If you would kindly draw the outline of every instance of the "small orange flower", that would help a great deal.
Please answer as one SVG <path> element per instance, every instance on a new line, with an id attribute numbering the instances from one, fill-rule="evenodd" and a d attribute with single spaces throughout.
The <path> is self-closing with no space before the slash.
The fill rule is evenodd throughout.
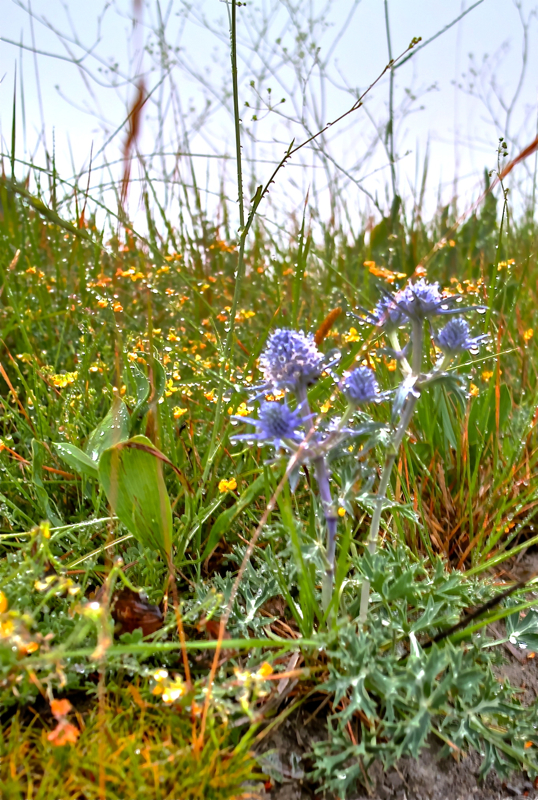
<path id="1" fill-rule="evenodd" d="M 59 719 L 66 716 L 72 709 L 71 703 L 66 699 L 53 699 L 50 704 L 51 710 L 55 718 Z"/>
<path id="2" fill-rule="evenodd" d="M 58 724 L 54 730 L 48 733 L 47 740 L 56 746 L 62 746 L 68 744 L 75 744 L 80 734 L 80 730 L 75 726 L 63 720 L 58 723 Z"/>
<path id="3" fill-rule="evenodd" d="M 262 679 L 266 678 L 273 674 L 273 669 L 271 665 L 267 662 L 263 662 L 260 666 L 256 673 L 255 672 L 256 676 Z"/>

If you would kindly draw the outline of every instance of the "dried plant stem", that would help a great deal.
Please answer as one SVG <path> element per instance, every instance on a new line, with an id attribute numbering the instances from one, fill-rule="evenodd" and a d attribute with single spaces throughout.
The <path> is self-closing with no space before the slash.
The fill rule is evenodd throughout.
<path id="1" fill-rule="evenodd" d="M 291 473 L 301 458 L 303 450 L 308 444 L 308 435 L 288 464 L 285 473 L 270 499 L 246 550 L 239 570 L 233 585 L 229 600 L 225 610 L 220 619 L 217 642 L 210 672 L 207 683 L 206 697 L 203 709 L 199 734 L 195 745 L 198 752 L 203 748 L 204 739 L 211 699 L 211 692 L 219 664 L 219 660 L 227 624 L 239 589 L 240 584 L 259 537 L 271 513 L 274 509 L 278 499 Z"/>

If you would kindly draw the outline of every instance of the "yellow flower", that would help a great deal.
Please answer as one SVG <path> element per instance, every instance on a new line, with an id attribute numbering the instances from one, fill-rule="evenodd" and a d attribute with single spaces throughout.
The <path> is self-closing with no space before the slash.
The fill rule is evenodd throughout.
<path id="1" fill-rule="evenodd" d="M 173 415 L 175 419 L 177 419 L 187 413 L 188 409 L 178 407 L 177 405 L 173 410 Z"/>
<path id="2" fill-rule="evenodd" d="M 224 479 L 221 480 L 218 485 L 219 491 L 222 493 L 235 490 L 237 487 L 237 482 L 235 478 L 231 478 L 230 480 Z"/>
<path id="3" fill-rule="evenodd" d="M 326 413 L 331 409 L 332 405 L 329 399 L 326 402 L 321 405 L 320 409 L 321 413 Z"/>
<path id="4" fill-rule="evenodd" d="M 477 386 L 473 383 L 472 384 L 471 382 L 469 391 L 471 396 L 474 397 L 478 396 L 479 392 L 479 390 Z"/>
<path id="5" fill-rule="evenodd" d="M 493 371 L 484 370 L 482 373 L 482 377 L 484 381 L 488 382 L 494 374 Z"/>
<path id="6" fill-rule="evenodd" d="M 235 413 L 238 416 L 244 417 L 249 415 L 248 414 L 252 411 L 252 408 L 247 407 L 246 403 L 242 402 L 237 409 Z M 233 414 L 233 408 L 232 410 L 231 414 L 232 412 Z"/>
<path id="7" fill-rule="evenodd" d="M 338 517 L 339 515 L 342 519 L 346 514 L 346 510 L 342 507 L 341 506 L 338 510 Z"/>
<path id="8" fill-rule="evenodd" d="M 54 375 L 52 375 L 52 381 L 55 386 L 59 388 L 63 388 L 74 383 L 78 376 L 78 372 L 74 372 Z"/>
<path id="9" fill-rule="evenodd" d="M 13 634 L 15 627 L 13 620 L 9 619 L 4 622 L 0 622 L 0 639 L 5 639 L 9 638 Z"/>
<path id="10" fill-rule="evenodd" d="M 528 342 L 532 338 L 534 333 L 533 328 L 529 328 L 524 332 L 523 337 L 525 342 Z"/>
<path id="11" fill-rule="evenodd" d="M 174 702 L 186 694 L 187 688 L 183 680 L 178 676 L 166 686 L 162 694 L 162 700 L 166 703 L 172 703 Z"/>
<path id="12" fill-rule="evenodd" d="M 6 596 L 3 591 L 0 591 L 0 613 L 4 613 L 7 609 L 8 607 L 8 602 Z"/>
<path id="13" fill-rule="evenodd" d="M 361 341 L 361 337 L 360 337 L 356 328 L 351 327 L 348 334 L 344 334 L 343 338 L 344 342 L 349 343 L 354 342 Z"/>
<path id="14" fill-rule="evenodd" d="M 258 669 L 254 676 L 261 680 L 266 678 L 273 674 L 273 669 L 271 665 L 267 662 L 263 662 Z"/>

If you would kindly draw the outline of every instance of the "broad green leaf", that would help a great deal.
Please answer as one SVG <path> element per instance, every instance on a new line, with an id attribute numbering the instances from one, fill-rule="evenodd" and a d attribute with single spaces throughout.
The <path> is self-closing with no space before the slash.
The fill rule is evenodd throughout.
<path id="1" fill-rule="evenodd" d="M 108 413 L 90 435 L 84 449 L 86 453 L 93 462 L 98 462 L 101 455 L 104 451 L 120 442 L 125 441 L 129 435 L 130 420 L 129 413 L 125 404 L 120 398 L 115 397 Z"/>
<path id="2" fill-rule="evenodd" d="M 63 461 L 73 469 L 80 473 L 96 479 L 98 476 L 97 465 L 86 453 L 76 446 L 68 443 L 52 443 L 57 453 Z"/>
<path id="3" fill-rule="evenodd" d="M 171 551 L 173 526 L 171 505 L 162 473 L 161 454 L 147 437 L 139 435 L 127 441 L 119 443 L 103 452 L 99 461 L 99 478 L 112 509 L 121 521 L 139 542 L 161 552 L 164 557 L 168 558 Z"/>
<path id="4" fill-rule="evenodd" d="M 148 366 L 152 373 L 152 383 L 137 365 L 131 364 L 131 373 L 135 384 L 136 390 L 137 404 L 133 410 L 130 422 L 131 426 L 131 432 L 136 426 L 136 422 L 140 420 L 148 413 L 151 404 L 157 403 L 163 395 L 166 387 L 166 373 L 162 365 L 156 357 L 147 355 L 146 358 Z"/>
<path id="5" fill-rule="evenodd" d="M 148 356 L 147 359 L 150 367 L 153 373 L 153 390 L 154 392 L 150 398 L 151 402 L 155 403 L 163 396 L 166 386 L 166 373 L 163 366 L 157 358 L 152 356 Z"/>
<path id="6" fill-rule="evenodd" d="M 133 415 L 138 414 L 138 411 L 147 400 L 150 394 L 151 388 L 150 382 L 146 376 L 138 366 L 137 364 L 132 363 L 130 366 L 130 370 L 135 387 L 137 404 L 133 410 Z"/>

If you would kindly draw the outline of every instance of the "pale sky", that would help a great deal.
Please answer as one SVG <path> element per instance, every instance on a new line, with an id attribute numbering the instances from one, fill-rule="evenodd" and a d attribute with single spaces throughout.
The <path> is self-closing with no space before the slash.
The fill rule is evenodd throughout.
<path id="1" fill-rule="evenodd" d="M 15 69 L 17 106 L 16 158 L 46 167 L 54 148 L 57 171 L 66 181 L 78 174 L 85 187 L 92 152 L 91 192 L 97 197 L 102 186 L 105 201 L 115 208 L 115 199 L 105 187 L 121 179 L 126 115 L 135 98 L 136 77 L 142 74 L 151 99 L 146 103 L 139 145 L 146 167 L 133 167 L 129 212 L 137 219 L 137 188 L 149 173 L 161 200 L 172 216 L 179 183 L 192 183 L 194 174 L 207 214 L 218 214 L 220 192 L 236 201 L 227 6 L 219 0 L 145 2 L 140 24 L 133 29 L 131 0 L 82 2 L 73 0 L 0 0 L 3 21 L 0 33 L 0 146 L 4 155 L 10 154 Z M 420 190 L 426 153 L 429 160 L 425 196 L 426 210 L 431 213 L 439 198 L 448 203 L 457 191 L 460 211 L 479 195 L 485 168 L 494 169 L 499 136 L 508 136 L 511 156 L 535 138 L 538 120 L 538 6 L 534 0 L 483 0 L 453 27 L 396 70 L 394 95 L 397 190 L 408 200 Z M 250 196 L 249 176 L 255 171 L 254 185 L 266 179 L 292 139 L 298 142 L 348 109 L 357 95 L 376 79 L 388 61 L 384 0 L 252 0 L 238 10 L 239 84 L 245 163 L 247 200 Z M 330 185 L 344 203 L 353 226 L 363 213 L 388 208 L 391 177 L 385 145 L 389 84 L 387 76 L 370 92 L 364 106 L 326 134 L 322 143 L 325 156 L 307 147 L 282 171 L 263 210 L 269 221 L 285 227 L 287 215 L 299 212 L 307 192 L 322 217 L 331 213 Z M 431 38 L 477 0 L 388 0 L 393 57 L 404 51 L 413 37 Z M 514 196 L 523 177 L 533 176 L 534 156 L 513 177 Z M 523 20 L 527 26 L 528 66 L 518 93 L 524 48 Z M 18 163 L 16 174 L 22 180 L 29 169 Z M 194 153 L 194 158 L 176 157 L 177 151 Z M 319 62 L 326 62 L 324 80 L 320 74 Z"/>

